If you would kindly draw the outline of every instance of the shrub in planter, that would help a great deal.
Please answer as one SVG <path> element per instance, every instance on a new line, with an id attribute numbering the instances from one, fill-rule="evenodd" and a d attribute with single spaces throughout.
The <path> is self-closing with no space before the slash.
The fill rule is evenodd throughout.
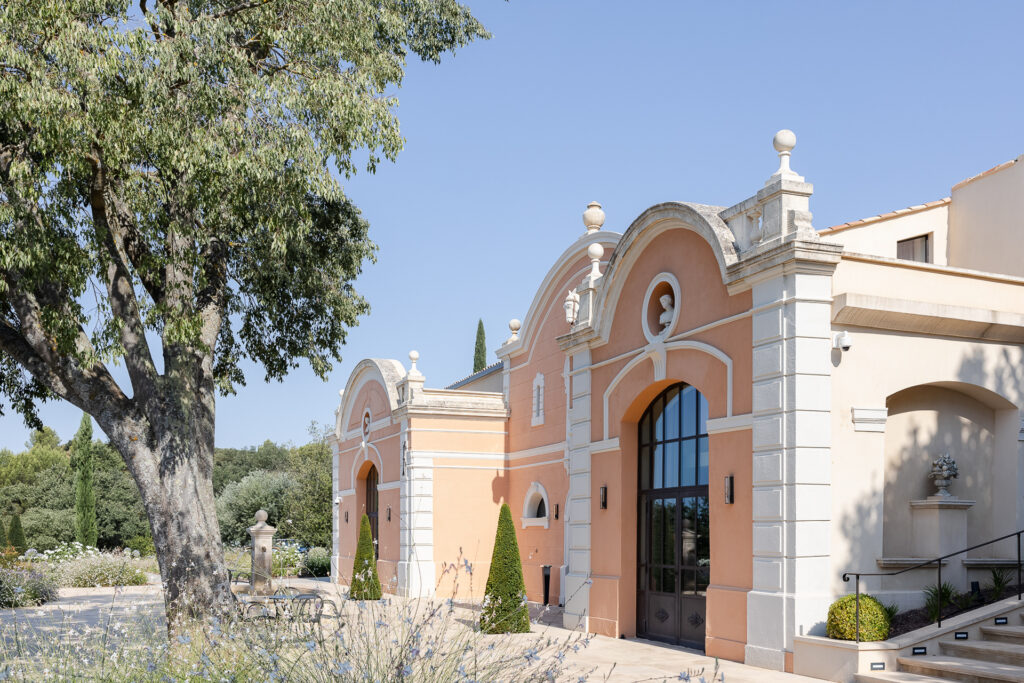
<path id="1" fill-rule="evenodd" d="M 310 575 L 316 577 L 328 576 L 330 572 L 331 557 L 329 552 L 326 548 L 318 547 L 314 547 L 307 552 L 304 561 L 304 567 L 306 572 Z"/>
<path id="2" fill-rule="evenodd" d="M 878 641 L 887 639 L 890 631 L 890 620 L 888 612 L 878 600 L 868 594 L 860 594 L 860 641 Z M 855 595 L 847 595 L 834 602 L 829 608 L 826 629 L 829 638 L 844 640 L 856 640 L 856 616 L 857 604 Z"/>
<path id="3" fill-rule="evenodd" d="M 0 568 L 0 607 L 21 607 L 38 605 L 56 598 L 58 593 L 58 587 L 56 581 L 51 577 L 40 571 L 15 568 Z"/>
<path id="4" fill-rule="evenodd" d="M 382 592 L 377 572 L 375 551 L 370 524 L 368 516 L 364 513 L 361 520 L 357 549 L 353 567 L 353 574 L 349 594 L 351 599 L 360 600 L 381 600 Z"/>
<path id="5" fill-rule="evenodd" d="M 481 630 L 487 633 L 529 633 L 530 627 L 521 560 L 514 526 L 509 506 L 505 502 L 500 510 L 495 541 L 480 622 Z"/>

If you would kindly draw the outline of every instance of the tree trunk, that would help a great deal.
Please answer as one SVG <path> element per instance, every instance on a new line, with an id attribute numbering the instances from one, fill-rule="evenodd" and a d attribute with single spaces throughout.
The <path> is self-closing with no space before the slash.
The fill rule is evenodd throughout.
<path id="1" fill-rule="evenodd" d="M 162 580 L 169 631 L 173 634 L 179 626 L 190 619 L 221 611 L 229 605 L 231 598 L 212 486 L 213 436 L 212 421 L 207 428 L 203 421 L 186 425 L 163 416 L 155 416 L 147 420 L 120 420 L 104 428 L 122 455 L 139 489 L 151 528 Z"/>

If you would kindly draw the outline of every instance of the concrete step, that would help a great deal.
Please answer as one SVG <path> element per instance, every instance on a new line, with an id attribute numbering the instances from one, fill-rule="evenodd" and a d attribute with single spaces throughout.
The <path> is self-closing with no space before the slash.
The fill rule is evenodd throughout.
<path id="1" fill-rule="evenodd" d="M 856 678 L 857 683 L 947 683 L 948 679 L 938 678 L 931 676 L 916 674 L 902 671 L 888 672 L 879 672 L 857 673 Z"/>
<path id="2" fill-rule="evenodd" d="M 992 663 L 973 659 L 943 655 L 936 656 L 900 657 L 897 660 L 901 671 L 966 683 L 1021 683 L 1024 679 L 1024 667 L 1000 663 Z"/>
<path id="3" fill-rule="evenodd" d="M 1024 643 L 1024 626 L 982 626 L 980 630 L 984 639 L 988 641 L 992 641 L 1010 643 Z"/>
<path id="4" fill-rule="evenodd" d="M 989 662 L 1011 665 L 1024 668 L 1024 644 L 1000 642 L 960 640 L 962 641 L 939 641 L 940 652 L 946 655 Z"/>

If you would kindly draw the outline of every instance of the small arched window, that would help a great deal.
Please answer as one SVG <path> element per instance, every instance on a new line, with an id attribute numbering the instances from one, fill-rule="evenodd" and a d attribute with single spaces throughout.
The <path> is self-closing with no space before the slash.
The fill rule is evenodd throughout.
<path id="1" fill-rule="evenodd" d="M 538 482 L 533 482 L 525 495 L 524 500 L 522 523 L 523 528 L 531 526 L 542 526 L 549 529 L 549 506 L 548 495 L 544 487 Z"/>

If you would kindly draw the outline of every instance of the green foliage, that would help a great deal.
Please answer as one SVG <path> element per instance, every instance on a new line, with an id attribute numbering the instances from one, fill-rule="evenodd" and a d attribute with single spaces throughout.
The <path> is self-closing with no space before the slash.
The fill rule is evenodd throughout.
<path id="1" fill-rule="evenodd" d="M 2 517 L 0 517 L 0 551 L 8 547 L 8 542 L 7 529 Z"/>
<path id="2" fill-rule="evenodd" d="M 925 606 L 929 619 L 933 621 L 939 620 L 940 612 L 940 608 L 943 614 L 954 604 L 958 594 L 957 590 L 950 582 L 944 582 L 940 585 L 938 584 L 930 585 L 924 589 L 925 599 Z"/>
<path id="3" fill-rule="evenodd" d="M 272 561 L 272 575 L 276 577 L 289 577 L 298 575 L 303 565 L 303 556 L 297 544 L 290 542 L 282 542 L 280 543 L 275 543 Z"/>
<path id="4" fill-rule="evenodd" d="M 250 473 L 240 481 L 227 485 L 217 500 L 217 513 L 223 540 L 228 543 L 245 543 L 249 541 L 247 529 L 255 523 L 254 514 L 262 508 L 268 512 L 268 523 L 275 526 L 280 526 L 284 512 L 295 487 L 295 483 L 291 475 L 285 472 L 269 472 L 260 470 Z"/>
<path id="5" fill-rule="evenodd" d="M 55 510 L 44 508 L 30 508 L 21 517 L 27 546 L 42 551 L 57 547 L 60 543 L 68 543 L 76 540 L 75 529 L 75 512 L 71 510 Z"/>
<path id="6" fill-rule="evenodd" d="M 485 590 L 485 595 L 480 624 L 481 630 L 487 633 L 529 633 L 530 626 L 521 559 L 514 525 L 508 503 L 503 503 L 500 509 L 491 565 Z"/>
<path id="7" fill-rule="evenodd" d="M 92 452 L 95 466 L 94 479 L 94 489 L 103 493 L 97 500 L 97 518 L 98 546 L 102 548 L 124 547 L 129 539 L 138 536 L 150 536 L 150 529 L 148 519 L 135 483 L 121 457 L 109 444 L 93 441 Z"/>
<path id="8" fill-rule="evenodd" d="M 54 431 L 47 427 L 32 434 L 27 445 L 28 450 L 21 454 L 14 454 L 9 451 L 0 452 L 0 487 L 6 487 L 17 483 L 33 484 L 40 473 L 53 467 L 67 467 L 69 463 L 68 452 L 60 447 L 59 439 Z"/>
<path id="9" fill-rule="evenodd" d="M 890 617 L 885 607 L 875 598 L 866 594 L 860 594 L 860 640 L 870 642 L 888 639 L 890 628 Z M 857 631 L 856 622 L 856 595 L 846 595 L 833 603 L 829 608 L 826 627 L 827 637 L 844 640 L 856 640 Z"/>
<path id="10" fill-rule="evenodd" d="M 24 607 L 38 605 L 57 598 L 58 588 L 56 581 L 44 571 L 0 567 L 0 608 Z"/>
<path id="11" fill-rule="evenodd" d="M 76 474 L 75 528 L 76 540 L 84 545 L 96 547 L 98 539 L 96 503 L 93 487 L 94 462 L 92 452 L 92 421 L 90 416 L 83 415 L 80 427 L 71 444 L 73 462 Z"/>
<path id="12" fill-rule="evenodd" d="M 88 553 L 63 561 L 53 567 L 51 573 L 61 586 L 72 587 L 113 586 L 144 585 L 148 582 L 146 575 L 140 568 L 137 561 L 132 558 L 129 552 Z"/>
<path id="13" fill-rule="evenodd" d="M 899 605 L 896 603 L 882 604 L 891 625 L 892 622 L 899 613 Z"/>
<path id="14" fill-rule="evenodd" d="M 990 592 L 993 600 L 997 600 L 1001 599 L 1007 588 L 1011 584 L 1012 578 L 1012 574 L 1007 568 L 993 567 L 990 574 Z"/>
<path id="15" fill-rule="evenodd" d="M 473 371 L 475 373 L 485 368 L 487 355 L 484 326 L 483 325 L 482 319 L 478 319 L 474 352 Z"/>
<path id="16" fill-rule="evenodd" d="M 331 562 L 330 552 L 325 547 L 313 547 L 308 550 L 303 561 L 303 565 L 306 573 L 314 577 L 323 577 L 329 575 Z"/>
<path id="17" fill-rule="evenodd" d="M 353 571 L 349 594 L 350 599 L 359 600 L 381 600 L 382 591 L 377 572 L 376 552 L 368 516 L 364 513 L 361 518 L 357 548 L 353 566 Z"/>
<path id="18" fill-rule="evenodd" d="M 219 495 L 228 484 L 239 481 L 252 472 L 258 470 L 272 471 L 286 469 L 289 457 L 289 450 L 268 440 L 258 447 L 251 447 L 244 449 L 229 449 L 219 448 L 215 450 L 214 459 L 213 482 L 215 495 Z"/>
<path id="19" fill-rule="evenodd" d="M 155 555 L 156 552 L 154 542 L 150 535 L 139 535 L 131 538 L 126 541 L 124 547 L 129 550 L 136 551 L 143 557 Z"/>
<path id="20" fill-rule="evenodd" d="M 287 502 L 283 525 L 283 533 L 298 540 L 305 546 L 329 546 L 332 541 L 332 527 L 331 508 L 333 479 L 331 471 L 332 457 L 330 446 L 324 437 L 289 452 L 287 466 L 295 485 Z"/>
<path id="21" fill-rule="evenodd" d="M 17 512 L 11 516 L 8 529 L 8 543 L 20 553 L 24 553 L 28 547 L 20 516 Z"/>

